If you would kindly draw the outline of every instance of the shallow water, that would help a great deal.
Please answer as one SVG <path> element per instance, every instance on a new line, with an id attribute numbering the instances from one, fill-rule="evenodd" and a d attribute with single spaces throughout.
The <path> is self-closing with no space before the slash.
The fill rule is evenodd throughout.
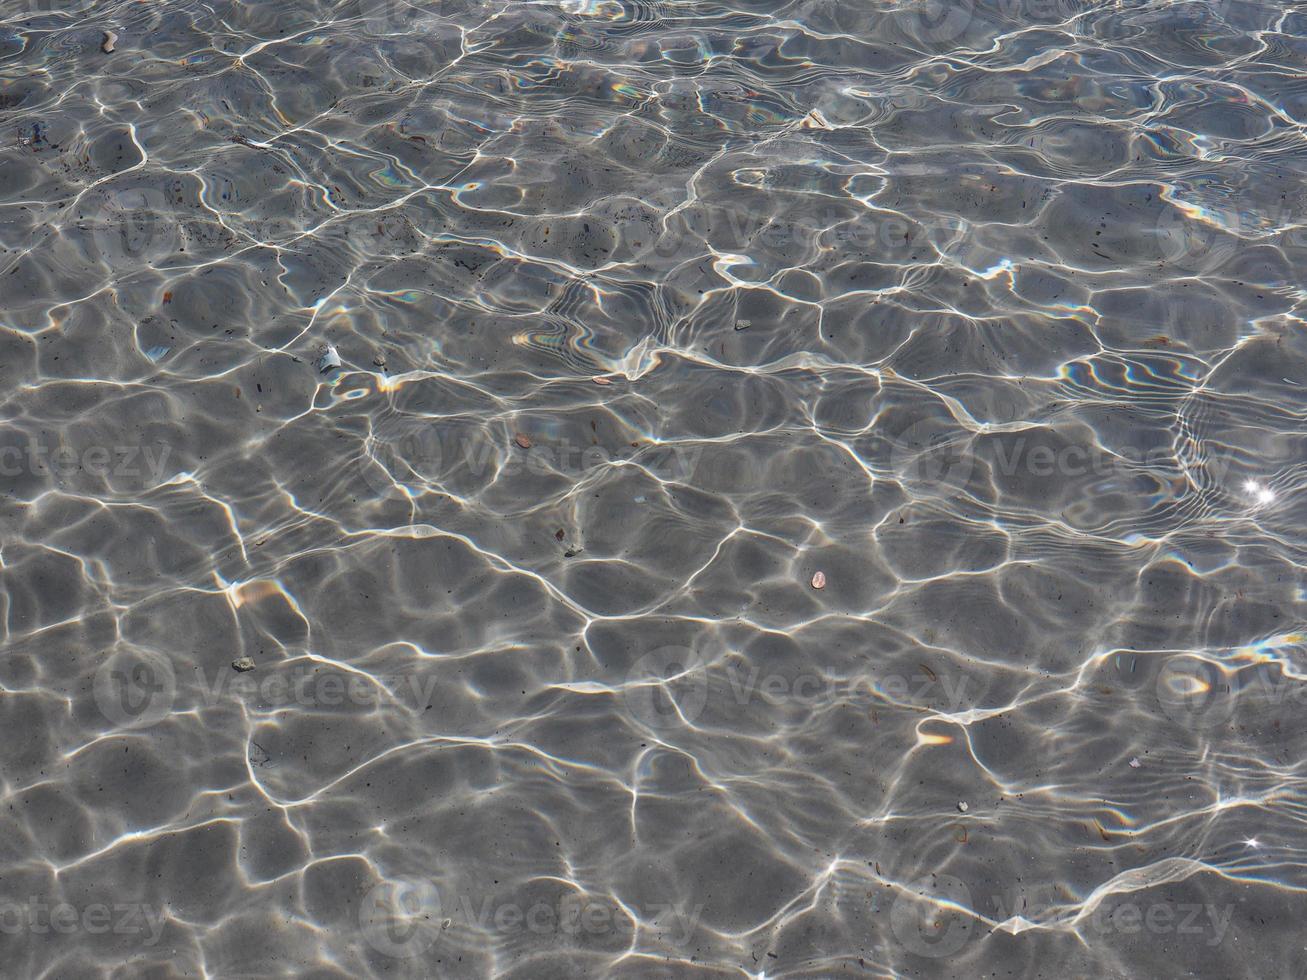
<path id="1" fill-rule="evenodd" d="M 719 0 L 140 2 L 0 1 L 0 725 L 0 961 L 4 977 L 1129 977 L 1307 977 L 1307 801 L 1303 266 L 1307 7 L 1297 3 L 986 0 L 980 4 Z"/>

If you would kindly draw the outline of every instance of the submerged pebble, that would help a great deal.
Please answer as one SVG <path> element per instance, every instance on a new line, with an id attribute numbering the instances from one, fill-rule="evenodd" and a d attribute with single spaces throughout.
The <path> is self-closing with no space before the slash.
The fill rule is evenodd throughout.
<path id="1" fill-rule="evenodd" d="M 816 571 L 812 577 L 811 582 L 812 589 L 820 590 L 825 588 L 827 581 L 825 573 L 821 571 Z"/>

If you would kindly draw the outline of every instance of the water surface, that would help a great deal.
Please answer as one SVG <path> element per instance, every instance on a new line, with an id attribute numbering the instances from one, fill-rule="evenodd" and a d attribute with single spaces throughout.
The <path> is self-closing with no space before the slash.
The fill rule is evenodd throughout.
<path id="1" fill-rule="evenodd" d="M 1299 3 L 835 0 L 353 0 L 82 2 L 0 0 L 0 718 L 8 739 L 0 766 L 0 972 L 13 977 L 833 978 L 837 977 L 1300 978 L 1307 973 L 1304 521 L 1303 294 L 1307 9 Z"/>

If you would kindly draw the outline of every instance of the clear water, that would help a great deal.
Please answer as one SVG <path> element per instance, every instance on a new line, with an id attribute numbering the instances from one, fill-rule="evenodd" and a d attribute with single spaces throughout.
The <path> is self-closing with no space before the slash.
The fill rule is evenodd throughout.
<path id="1" fill-rule="evenodd" d="M 1302 3 L 838 0 L 83 2 L 0 0 L 0 794 L 0 972 L 7 977 L 1303 978 L 1307 861 L 1304 333 L 1307 10 Z"/>

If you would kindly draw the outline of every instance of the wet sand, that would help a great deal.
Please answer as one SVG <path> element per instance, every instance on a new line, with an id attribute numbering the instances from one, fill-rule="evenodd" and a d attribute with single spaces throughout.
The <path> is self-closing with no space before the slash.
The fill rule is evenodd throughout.
<path id="1" fill-rule="evenodd" d="M 53 3 L 0 1 L 0 669 L 0 962 L 11 977 L 816 978 L 846 977 L 1299 978 L 1306 975 L 1304 505 L 1305 12 L 1297 3 L 852 3 L 641 0 Z"/>

